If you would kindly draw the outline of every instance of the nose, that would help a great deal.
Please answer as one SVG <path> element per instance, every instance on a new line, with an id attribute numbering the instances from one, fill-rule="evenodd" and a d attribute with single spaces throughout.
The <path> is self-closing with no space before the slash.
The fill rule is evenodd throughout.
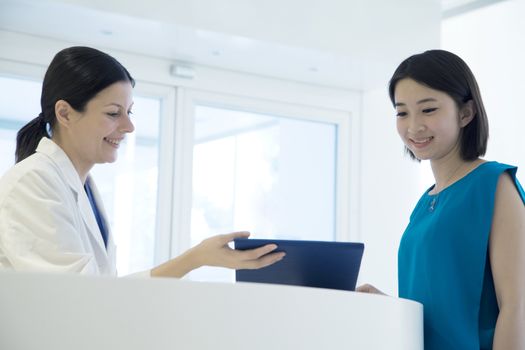
<path id="1" fill-rule="evenodd" d="M 409 116 L 408 119 L 408 132 L 411 134 L 416 134 L 424 130 L 425 126 L 421 119 L 417 116 Z"/>
<path id="2" fill-rule="evenodd" d="M 133 124 L 129 115 L 125 115 L 124 118 L 121 119 L 122 122 L 120 128 L 120 132 L 123 133 L 132 133 L 135 129 L 134 124 Z"/>

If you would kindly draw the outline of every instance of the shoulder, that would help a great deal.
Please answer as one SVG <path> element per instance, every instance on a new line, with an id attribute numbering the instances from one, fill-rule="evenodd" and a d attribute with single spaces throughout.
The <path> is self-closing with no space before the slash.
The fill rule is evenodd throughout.
<path id="1" fill-rule="evenodd" d="M 64 186 L 64 182 L 59 169 L 55 163 L 50 158 L 42 154 L 36 153 L 31 156 L 18 163 L 5 173 L 0 180 L 0 208 L 8 198 L 13 198 L 20 199 L 29 194 L 33 196 L 37 196 L 41 194 L 49 195 L 49 192 L 54 191 Z"/>
<path id="2" fill-rule="evenodd" d="M 496 191 L 496 195 L 497 201 L 503 204 L 510 203 L 521 204 L 522 207 L 524 198 L 522 198 L 522 193 L 521 187 L 515 176 L 515 170 L 518 168 L 514 168 L 514 171 L 505 171 L 501 173 L 498 179 Z"/>
<path id="3" fill-rule="evenodd" d="M 517 182 L 516 177 L 517 167 L 512 165 L 501 163 L 494 161 L 485 161 L 476 166 L 468 175 L 469 180 L 468 183 L 475 185 L 476 188 L 483 189 L 483 192 L 493 193 L 496 188 L 502 174 L 508 174 L 507 179 Z"/>
<path id="4" fill-rule="evenodd" d="M 500 174 L 505 171 L 514 172 L 514 174 L 517 169 L 517 167 L 515 166 L 495 161 L 485 161 L 481 163 L 473 170 L 483 173 L 487 173 Z"/>
<path id="5" fill-rule="evenodd" d="M 44 154 L 36 153 L 18 163 L 8 170 L 0 180 L 0 186 L 3 186 L 25 180 L 28 178 L 39 177 L 49 178 L 59 175 L 59 169 L 57 165 L 53 160 L 53 159 Z"/>
<path id="6" fill-rule="evenodd" d="M 486 162 L 486 172 L 492 173 L 497 182 L 497 191 L 508 191 L 515 194 L 519 197 L 520 195 L 525 198 L 525 194 L 522 189 L 521 185 L 517 177 L 518 166 L 492 161 L 494 162 Z"/>
<path id="7" fill-rule="evenodd" d="M 500 174 L 504 172 L 508 172 L 511 176 L 511 177 L 515 177 L 518 168 L 517 166 L 504 163 L 496 162 L 498 161 L 487 161 L 480 164 L 479 168 L 482 172 L 491 173 L 492 173 L 496 175 Z"/>

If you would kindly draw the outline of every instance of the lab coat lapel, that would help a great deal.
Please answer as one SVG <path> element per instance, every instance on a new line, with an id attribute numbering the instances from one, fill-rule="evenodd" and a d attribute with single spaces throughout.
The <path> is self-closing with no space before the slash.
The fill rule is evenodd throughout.
<path id="1" fill-rule="evenodd" d="M 106 255 L 106 249 L 95 215 L 83 186 L 77 190 L 78 196 L 78 204 L 84 221 L 87 227 L 92 239 L 96 242 L 98 248 Z M 99 209 L 100 207 L 99 202 L 96 202 Z"/>
<path id="2" fill-rule="evenodd" d="M 84 222 L 91 239 L 95 243 L 93 248 L 97 248 L 94 253 L 105 262 L 107 267 L 109 264 L 108 257 L 102 236 L 99 228 L 92 208 L 79 176 L 76 170 L 68 157 L 62 149 L 51 140 L 44 137 L 40 142 L 36 151 L 46 154 L 53 159 L 64 176 L 68 184 L 76 197 L 79 208 Z"/>
<path id="3" fill-rule="evenodd" d="M 108 219 L 103 202 L 101 198 L 97 187 L 95 183 L 89 174 L 87 180 L 89 184 L 98 209 L 101 216 L 104 221 L 108 236 L 107 239 L 107 247 L 105 247 L 105 251 L 108 257 L 108 261 L 112 264 L 116 261 L 115 257 L 116 253 L 116 248 Z M 99 234 L 102 246 L 104 246 L 103 240 L 101 235 Z M 95 222 L 98 230 L 98 225 L 95 217 Z M 112 266 L 113 269 L 116 269 L 116 266 Z"/>

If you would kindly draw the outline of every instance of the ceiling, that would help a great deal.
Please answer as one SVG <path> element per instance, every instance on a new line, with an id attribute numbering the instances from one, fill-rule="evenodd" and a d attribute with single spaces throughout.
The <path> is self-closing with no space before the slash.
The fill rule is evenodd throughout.
<path id="1" fill-rule="evenodd" d="M 35 0 L 0 0 L 0 29 L 62 40 L 78 44 L 107 48 L 167 59 L 295 81 L 359 90 L 382 86 L 399 61 L 413 53 L 439 46 L 439 33 L 441 16 L 439 0 L 264 0 L 152 0 L 141 2 L 132 2 L 125 0 L 65 0 L 61 1 Z"/>

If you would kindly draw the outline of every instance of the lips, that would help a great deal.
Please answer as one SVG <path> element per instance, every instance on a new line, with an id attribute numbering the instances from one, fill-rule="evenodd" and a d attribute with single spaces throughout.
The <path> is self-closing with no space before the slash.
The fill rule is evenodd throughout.
<path id="1" fill-rule="evenodd" d="M 422 148 L 427 146 L 433 139 L 433 137 L 426 137 L 428 138 L 423 138 L 413 139 L 411 138 L 409 139 L 411 144 L 416 148 Z"/>
<path id="2" fill-rule="evenodd" d="M 120 143 L 123 139 L 124 138 L 111 138 L 105 137 L 104 140 L 105 141 L 111 144 L 116 147 L 118 147 Z"/>

